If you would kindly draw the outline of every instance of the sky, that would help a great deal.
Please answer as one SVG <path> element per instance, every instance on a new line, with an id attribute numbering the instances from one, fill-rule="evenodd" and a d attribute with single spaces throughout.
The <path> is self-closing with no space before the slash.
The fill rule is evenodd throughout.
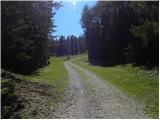
<path id="1" fill-rule="evenodd" d="M 59 8 L 61 9 L 56 10 L 56 15 L 54 17 L 54 23 L 57 27 L 55 28 L 56 32 L 53 34 L 58 36 L 63 35 L 66 37 L 69 35 L 74 35 L 78 37 L 79 35 L 83 34 L 83 29 L 81 27 L 80 20 L 83 8 L 85 5 L 86 4 L 90 7 L 94 6 L 96 2 L 94 1 L 86 1 L 71 0 L 67 1 L 63 1 L 62 3 L 63 7 Z"/>

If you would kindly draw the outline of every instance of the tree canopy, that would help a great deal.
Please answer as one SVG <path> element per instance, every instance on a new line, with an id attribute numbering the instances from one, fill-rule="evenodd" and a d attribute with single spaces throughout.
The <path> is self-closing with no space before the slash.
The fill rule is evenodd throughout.
<path id="1" fill-rule="evenodd" d="M 2 26 L 2 68 L 4 68 L 15 72 L 22 73 L 29 73 L 47 64 L 48 56 L 48 45 L 49 37 L 55 26 L 52 20 L 52 18 L 55 13 L 51 11 L 54 7 L 56 9 L 60 6 L 58 3 L 50 1 L 3 1 L 2 4 L 2 22 L 1 20 Z"/>
<path id="2" fill-rule="evenodd" d="M 158 12 L 159 5 L 158 1 L 147 1 L 143 2 L 141 1 L 137 2 L 129 1 L 98 1 L 95 6 L 90 8 L 86 5 L 83 9 L 83 12 L 81 18 L 81 24 L 83 29 L 85 33 L 85 37 L 87 41 L 88 52 L 89 58 L 89 62 L 93 64 L 104 65 L 111 65 L 125 63 L 130 62 L 138 64 L 147 65 L 152 65 L 150 66 L 158 65 L 158 55 L 159 57 L 158 48 L 158 31 L 159 33 Z"/>
<path id="3" fill-rule="evenodd" d="M 85 53 L 87 48 L 86 47 L 86 41 L 84 37 L 85 36 L 81 36 L 77 37 L 73 35 L 69 36 L 66 38 L 62 35 L 63 36 L 60 36 L 58 40 L 55 41 L 55 55 L 58 56 L 64 56 L 75 55 L 83 53 Z"/>

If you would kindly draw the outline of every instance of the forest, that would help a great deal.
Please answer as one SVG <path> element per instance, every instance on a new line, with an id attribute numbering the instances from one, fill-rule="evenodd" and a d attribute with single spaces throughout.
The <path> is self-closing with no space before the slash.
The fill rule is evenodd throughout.
<path id="1" fill-rule="evenodd" d="M 66 39 L 63 35 L 61 36 L 60 36 L 58 40 L 55 40 L 55 55 L 58 56 L 67 56 L 81 54 L 85 53 L 87 49 L 86 46 L 86 44 L 84 36 L 79 36 L 78 38 L 75 36 L 74 35 L 70 36 L 69 35 Z"/>
<path id="2" fill-rule="evenodd" d="M 55 36 L 56 26 L 54 19 L 57 11 L 63 7 L 63 2 L 51 1 L 3 1 L 1 4 L 1 66 L 2 88 L 1 92 L 2 100 L 2 118 L 19 118 L 17 114 L 14 116 L 11 114 L 19 108 L 20 100 L 27 105 L 33 102 L 27 102 L 39 95 L 38 100 L 49 100 L 44 103 L 44 111 L 41 114 L 32 110 L 27 107 L 24 109 L 32 112 L 24 112 L 25 115 L 20 118 L 26 118 L 27 114 L 31 115 L 30 118 L 54 118 L 47 115 L 57 111 L 52 108 L 58 102 L 63 100 L 64 91 L 68 84 L 74 89 L 70 88 L 73 97 L 68 100 L 80 100 L 81 98 L 74 98 L 77 94 L 82 97 L 82 102 L 92 100 L 90 93 L 97 91 L 92 89 L 91 86 L 101 92 L 95 95 L 96 99 L 92 101 L 99 99 L 108 91 L 110 87 L 104 87 L 100 79 L 96 76 L 104 74 L 118 85 L 122 79 L 122 90 L 131 96 L 134 90 L 128 91 L 127 87 L 133 89 L 136 85 L 141 92 L 135 92 L 147 99 L 145 105 L 149 104 L 152 99 L 154 103 L 149 106 L 146 111 L 151 111 L 150 115 L 154 118 L 157 118 L 159 112 L 158 107 L 158 79 L 157 75 L 159 70 L 159 1 L 96 1 L 95 5 L 91 7 L 86 4 L 83 8 L 80 20 L 80 24 L 83 30 L 83 34 L 78 36 L 73 35 L 69 35 L 66 37 L 63 35 Z M 76 110 L 80 113 L 73 114 L 72 119 L 75 114 L 80 116 L 76 118 L 92 118 L 84 116 L 89 110 L 87 112 L 83 111 L 83 105 L 77 103 L 78 106 Z M 114 96 L 118 99 L 125 99 L 124 95 L 117 97 L 119 92 L 114 92 L 117 90 L 111 88 L 112 92 L 108 95 Z M 142 75 L 137 72 L 133 75 L 131 70 L 127 68 L 130 64 L 134 69 L 146 74 Z M 93 86 L 90 82 L 82 83 L 85 81 L 74 83 L 74 80 L 82 80 L 80 79 L 90 80 L 94 80 Z M 141 85 L 139 81 L 128 87 L 127 84 L 131 85 L 131 80 L 143 80 Z M 97 72 L 100 69 L 98 74 L 92 74 L 84 70 L 85 67 L 93 72 Z M 72 63 L 69 59 L 75 58 L 80 55 L 80 59 Z M 117 65 L 124 65 L 122 71 L 120 67 L 111 68 Z M 132 108 L 132 103 L 126 103 L 128 108 Z M 23 100 L 27 95 L 32 98 L 25 100 Z M 40 112 L 43 108 L 35 106 Z M 12 99 L 16 99 L 21 96 L 24 96 L 17 101 Z M 112 72 L 105 73 L 105 70 L 112 70 Z M 36 100 L 33 105 L 39 104 Z M 134 118 L 141 118 L 143 115 L 143 111 L 141 116 Z M 133 95 L 137 100 L 138 95 Z M 135 108 L 133 111 L 139 110 L 139 108 Z M 133 112 L 131 116 L 137 115 Z M 33 92 L 33 96 L 28 92 Z M 84 106 L 93 102 L 88 102 Z M 45 113 L 45 115 L 41 117 L 39 116 Z M 67 82 L 70 78 L 71 83 Z M 101 86 L 104 90 L 100 91 Z M 129 74 L 127 77 L 123 74 Z M 87 88 L 88 92 L 84 92 Z M 24 89 L 26 93 L 22 93 Z M 53 101 L 53 105 L 49 103 Z M 124 114 L 124 118 L 128 118 Z M 102 119 L 106 117 L 98 117 Z M 31 109 L 34 106 L 30 105 Z M 82 115 L 81 111 L 85 112 Z M 114 105 L 122 103 L 115 103 Z M 146 86 L 142 89 L 139 88 Z M 106 96 L 101 99 L 107 98 Z M 122 104 L 125 111 L 126 109 Z M 48 114 L 44 112 L 46 110 Z M 94 112 L 98 114 L 100 112 Z M 117 77 L 113 76 L 120 75 Z M 99 110 L 100 108 L 94 109 Z M 116 105 L 116 110 L 118 110 Z"/>
<path id="3" fill-rule="evenodd" d="M 41 67 L 43 67 L 48 64 L 47 63 L 49 57 L 48 54 L 48 47 L 49 41 L 52 37 L 51 32 L 55 30 L 53 29 L 55 26 L 52 20 L 52 16 L 53 17 L 55 13 L 52 12 L 52 8 L 57 9 L 61 6 L 58 3 L 49 1 L 50 2 L 41 2 L 43 1 L 35 2 L 30 1 L 28 2 L 23 2 L 19 1 L 13 2 L 9 1 L 7 2 L 2 2 L 2 21 L 1 19 L 2 25 L 2 43 L 1 47 L 2 51 L 2 68 L 18 73 L 26 74 L 34 71 Z"/>
<path id="4" fill-rule="evenodd" d="M 20 73 L 30 73 L 34 71 L 43 66 L 47 65 L 47 61 L 49 57 L 48 51 L 52 51 L 52 53 L 58 56 L 62 56 L 68 54 L 72 55 L 80 53 L 88 50 L 89 62 L 95 65 L 101 65 L 105 66 L 117 64 L 132 63 L 139 65 L 144 65 L 149 67 L 153 67 L 159 64 L 159 59 L 158 61 L 159 53 L 158 51 L 159 47 L 159 28 L 159 19 L 159 15 L 158 11 L 159 3 L 155 1 L 145 2 L 129 2 L 125 1 L 113 2 L 105 2 L 99 1 L 94 7 L 90 8 L 86 5 L 83 9 L 81 20 L 81 24 L 84 31 L 84 35 L 77 38 L 74 36 L 69 36 L 66 38 L 60 35 L 59 40 L 50 33 L 55 30 L 53 28 L 56 26 L 51 19 L 55 13 L 52 13 L 52 6 L 56 9 L 60 8 L 60 4 L 53 2 L 3 2 L 2 5 L 2 62 L 2 68 L 8 69 L 8 70 Z"/>
<path id="5" fill-rule="evenodd" d="M 108 66 L 109 65 L 122 64 L 127 63 L 131 63 L 139 65 L 143 65 L 151 67 L 158 65 L 159 61 L 159 51 L 158 53 L 159 45 L 159 11 L 158 13 L 159 4 L 157 1 L 139 2 L 120 1 L 118 2 L 98 2 L 92 9 L 87 6 L 84 7 L 81 19 L 81 24 L 84 29 L 85 37 L 87 42 L 89 61 L 91 64 Z"/>

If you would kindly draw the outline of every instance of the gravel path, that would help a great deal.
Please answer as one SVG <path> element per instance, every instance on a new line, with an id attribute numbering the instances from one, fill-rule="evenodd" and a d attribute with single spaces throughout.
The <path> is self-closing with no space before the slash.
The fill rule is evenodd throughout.
<path id="1" fill-rule="evenodd" d="M 81 119 L 94 118 L 103 118 L 108 119 L 113 118 L 111 119 L 117 118 L 121 119 L 121 118 L 125 119 L 126 118 L 130 119 L 132 118 L 136 119 L 137 118 L 147 118 L 149 117 L 145 115 L 143 111 L 143 106 L 137 103 L 132 99 L 118 90 L 118 89 L 97 77 L 96 75 L 81 67 L 75 64 L 71 61 L 67 61 L 66 63 L 65 61 L 65 66 L 69 73 L 70 80 L 68 88 L 66 91 L 65 96 L 64 102 L 61 102 L 57 107 L 53 113 L 52 117 L 55 118 L 68 118 L 72 119 L 72 118 L 76 119 L 81 118 Z"/>

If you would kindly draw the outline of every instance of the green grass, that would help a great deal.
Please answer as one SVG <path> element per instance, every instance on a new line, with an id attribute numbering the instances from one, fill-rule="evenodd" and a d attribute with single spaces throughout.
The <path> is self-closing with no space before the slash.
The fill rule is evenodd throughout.
<path id="1" fill-rule="evenodd" d="M 7 71 L 7 75 L 3 75 L 3 76 L 1 80 L 2 87 L 1 92 L 2 97 L 5 102 L 2 107 L 3 112 L 2 117 L 5 118 L 16 118 L 15 115 L 21 118 L 27 118 L 33 115 L 31 110 L 34 109 L 36 110 L 36 108 L 29 107 L 27 111 L 23 112 L 23 111 L 17 113 L 14 109 L 16 106 L 15 100 L 12 88 L 15 88 L 16 86 L 13 81 L 17 80 L 16 79 L 34 82 L 36 82 L 43 85 L 41 86 L 49 85 L 49 87 L 46 92 L 51 92 L 52 96 L 50 97 L 55 98 L 47 101 L 47 107 L 55 107 L 56 103 L 63 100 L 63 95 L 64 91 L 68 84 L 68 75 L 67 71 L 64 67 L 65 57 L 51 57 L 49 61 L 50 61 L 50 64 L 47 66 L 43 68 L 41 68 L 32 74 L 30 75 L 25 75 L 17 74 Z M 44 113 L 44 114 L 48 115 L 45 113 Z M 12 97 L 12 101 L 11 99 Z"/>
<path id="2" fill-rule="evenodd" d="M 52 107 L 54 108 L 57 103 L 58 102 L 63 101 L 64 97 L 63 98 L 63 94 L 65 90 L 66 87 L 67 89 L 68 81 L 68 73 L 64 66 L 65 58 L 67 57 L 51 57 L 49 61 L 50 61 L 50 64 L 47 66 L 43 68 L 41 68 L 34 73 L 30 75 L 25 76 L 24 79 L 27 80 L 40 83 L 41 84 L 51 85 L 53 86 L 52 93 L 54 97 L 54 99 L 48 102 L 48 106 Z M 22 115 L 25 116 L 25 115 L 26 114 Z"/>
<path id="3" fill-rule="evenodd" d="M 90 78 L 84 74 L 84 72 L 78 69 L 76 68 L 78 67 L 76 67 L 72 65 L 71 65 L 74 69 L 75 67 L 75 69 L 79 74 L 81 79 L 84 80 L 85 84 L 86 83 L 88 90 L 89 93 L 93 95 L 95 94 L 95 91 L 93 87 L 92 82 Z M 79 56 L 81 55 L 77 55 L 72 57 L 73 58 L 77 58 L 75 57 Z"/>
<path id="4" fill-rule="evenodd" d="M 56 88 L 56 92 L 63 93 L 68 83 L 68 75 L 67 71 L 64 67 L 65 57 L 51 57 L 49 61 L 50 61 L 50 64 L 49 65 L 45 67 L 40 69 L 34 73 L 30 75 L 26 76 L 25 75 L 25 79 L 36 82 L 44 84 L 52 85 Z"/>
<path id="5" fill-rule="evenodd" d="M 130 64 L 113 66 L 111 67 L 107 67 L 93 66 L 89 64 L 87 60 L 87 56 L 79 55 L 80 59 L 75 59 L 73 62 L 91 71 L 104 80 L 105 80 L 114 85 L 122 91 L 132 97 L 136 100 L 143 103 L 145 107 L 144 109 L 146 113 L 150 116 L 154 118 L 158 118 L 159 112 L 159 88 L 158 71 L 154 70 L 150 70 L 141 69 L 140 67 L 136 67 Z"/>

